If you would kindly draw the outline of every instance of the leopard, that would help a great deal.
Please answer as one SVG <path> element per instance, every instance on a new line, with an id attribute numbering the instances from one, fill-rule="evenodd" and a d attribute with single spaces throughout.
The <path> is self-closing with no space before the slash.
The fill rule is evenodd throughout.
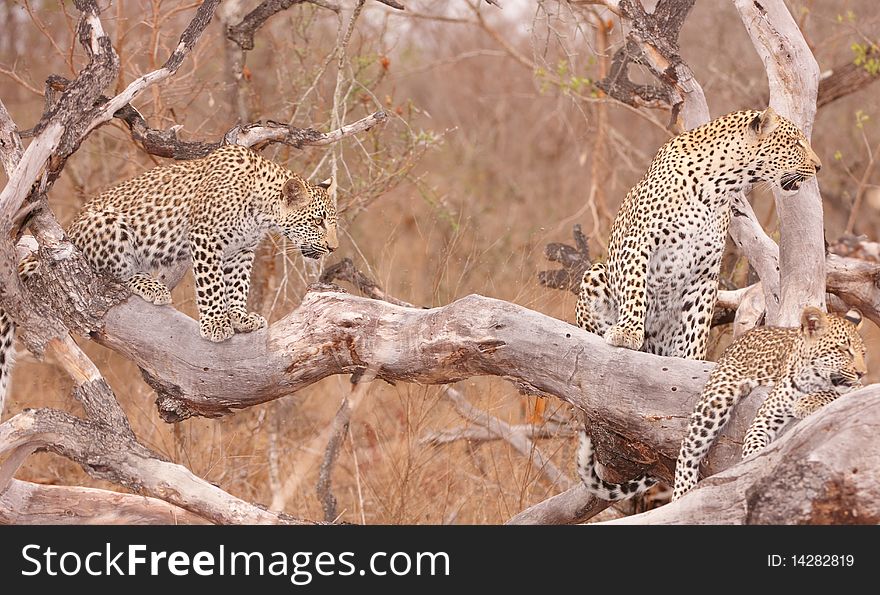
<path id="1" fill-rule="evenodd" d="M 708 339 L 718 288 L 720 266 L 731 216 L 731 197 L 757 184 L 776 185 L 785 197 L 796 194 L 803 183 L 816 175 L 822 164 L 804 134 L 791 122 L 769 107 L 764 110 L 737 110 L 670 139 L 659 149 L 643 177 L 626 195 L 613 221 L 605 260 L 595 262 L 582 276 L 576 308 L 576 323 L 580 328 L 603 337 L 609 345 L 661 355 L 693 359 L 706 359 Z"/>
<path id="2" fill-rule="evenodd" d="M 731 217 L 731 197 L 758 184 L 776 185 L 785 197 L 796 195 L 802 184 L 819 173 L 821 161 L 797 126 L 770 107 L 763 110 L 743 110 L 732 112 L 670 139 L 659 149 L 642 178 L 625 197 L 613 222 L 605 260 L 593 263 L 582 275 L 575 314 L 576 324 L 584 330 L 602 336 L 608 345 L 666 356 L 705 360 L 707 355 L 709 334 L 718 288 L 721 261 Z M 581 432 L 577 459 L 584 483 L 609 499 L 610 495 L 629 497 L 642 484 L 605 484 L 592 470 L 593 448 L 588 436 Z"/>
<path id="3" fill-rule="evenodd" d="M 676 464 L 672 500 L 680 499 L 697 485 L 700 464 L 728 422 L 737 404 L 757 387 L 769 387 L 770 391 L 755 415 L 743 439 L 742 458 L 746 459 L 764 450 L 792 420 L 804 418 L 815 413 L 841 396 L 860 387 L 862 379 L 867 372 L 865 344 L 859 332 L 863 319 L 858 309 L 851 309 L 842 315 L 825 313 L 819 308 L 808 306 L 802 312 L 799 327 L 758 326 L 740 336 L 725 349 L 711 373 L 691 414 Z M 607 482 L 597 474 L 593 445 L 586 432 L 581 431 L 578 453 L 578 473 L 588 491 L 597 497 L 612 502 L 641 494 L 658 481 L 646 474 L 635 479 L 620 483 Z"/>
<path id="4" fill-rule="evenodd" d="M 293 243 L 305 258 L 318 259 L 338 249 L 336 185 L 333 177 L 316 185 L 247 147 L 231 144 L 219 147 L 203 157 L 157 166 L 103 191 L 87 202 L 66 228 L 66 234 L 95 271 L 125 285 L 132 293 L 157 306 L 172 304 L 171 290 L 162 280 L 165 274 L 184 265 L 192 265 L 200 335 L 211 342 L 224 342 L 236 333 L 248 333 L 266 327 L 266 318 L 246 308 L 255 249 L 268 232 L 278 233 Z M 5 394 L 11 371 L 15 326 L 8 314 L 0 309 L 0 403 Z M 39 270 L 39 260 L 32 255 L 19 263 L 19 275 L 25 279 Z"/>

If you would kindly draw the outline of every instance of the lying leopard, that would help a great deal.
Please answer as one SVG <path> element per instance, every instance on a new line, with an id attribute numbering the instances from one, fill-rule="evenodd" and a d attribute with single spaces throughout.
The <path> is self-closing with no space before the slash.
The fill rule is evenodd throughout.
<path id="1" fill-rule="evenodd" d="M 807 307 L 802 314 L 800 328 L 758 327 L 744 334 L 727 348 L 712 371 L 692 414 L 676 465 L 673 500 L 679 499 L 696 485 L 700 463 L 728 421 L 734 407 L 757 386 L 773 387 L 746 433 L 742 450 L 744 458 L 760 451 L 773 441 L 783 426 L 793 419 L 803 418 L 817 411 L 841 395 L 858 387 L 866 371 L 864 342 L 858 332 L 863 316 L 856 310 L 851 310 L 843 316 L 829 315 L 814 307 Z M 619 484 L 604 481 L 597 475 L 592 442 L 582 431 L 578 459 L 578 472 L 588 490 L 601 499 L 612 501 L 628 498 L 643 492 L 656 483 L 655 479 L 645 476 Z"/>
<path id="2" fill-rule="evenodd" d="M 164 272 L 183 262 L 192 262 L 201 336 L 218 343 L 229 338 L 236 332 L 250 332 L 266 326 L 266 320 L 259 313 L 248 312 L 246 307 L 255 248 L 269 231 L 276 231 L 297 244 L 304 257 L 319 258 L 338 248 L 336 207 L 332 180 L 315 186 L 296 174 L 240 145 L 223 146 L 203 158 L 160 166 L 102 192 L 86 204 L 67 229 L 68 236 L 95 270 L 126 284 L 133 293 L 156 305 L 171 304 L 171 290 L 159 280 Z M 11 350 L 15 329 L 7 314 L 0 309 L 0 404 L 11 372 Z M 23 277 L 32 274 L 40 264 L 32 257 L 18 267 Z"/>
<path id="3" fill-rule="evenodd" d="M 788 120 L 768 108 L 763 111 L 736 111 L 675 137 L 661 147 L 642 179 L 627 194 L 613 223 L 606 261 L 594 264 L 583 276 L 576 311 L 577 325 L 601 336 L 611 345 L 662 355 L 704 360 L 717 289 L 720 264 L 730 220 L 730 195 L 760 181 L 777 184 L 785 194 L 794 194 L 802 183 L 819 172 L 821 162 L 802 133 Z"/>

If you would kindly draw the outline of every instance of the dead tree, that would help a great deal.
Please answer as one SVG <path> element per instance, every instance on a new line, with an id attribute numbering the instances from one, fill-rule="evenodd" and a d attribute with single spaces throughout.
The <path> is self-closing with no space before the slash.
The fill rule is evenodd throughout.
<path id="1" fill-rule="evenodd" d="M 0 195 L 0 304 L 18 322 L 25 345 L 38 356 L 51 352 L 74 381 L 73 396 L 84 406 L 85 418 L 53 409 L 28 409 L 0 423 L 0 521 L 54 522 L 57 502 L 66 502 L 77 520 L 99 522 L 301 523 L 305 521 L 240 500 L 149 449 L 135 436 L 113 392 L 97 368 L 70 337 L 70 331 L 86 335 L 136 363 L 157 395 L 158 414 L 170 423 L 194 416 L 218 416 L 285 396 L 330 375 L 345 374 L 394 382 L 447 384 L 475 376 L 490 375 L 506 378 L 526 393 L 558 397 L 584 411 L 592 420 L 602 460 L 627 475 L 647 471 L 669 481 L 688 415 L 713 364 L 610 348 L 600 339 L 569 324 L 511 303 L 473 295 L 439 308 L 426 309 L 388 301 L 380 288 L 362 282 L 361 288 L 382 299 L 360 298 L 326 285 L 313 286 L 297 309 L 266 329 L 214 345 L 199 338 L 195 321 L 170 307 L 157 307 L 127 295 L 118 285 L 95 276 L 64 235 L 45 203 L 45 194 L 86 135 L 113 118 L 119 118 L 144 145 L 173 156 L 208 150 L 218 139 L 194 145 L 179 142 L 173 130 L 153 131 L 129 109 L 131 100 L 148 87 L 174 74 L 216 11 L 218 0 L 203 1 L 165 66 L 136 79 L 113 97 L 102 95 L 116 75 L 118 60 L 101 23 L 98 5 L 90 0 L 78 0 L 80 41 L 91 60 L 73 81 L 53 81 L 57 88 L 25 151 L 16 127 L 0 103 L 0 152 L 10 180 Z M 750 514 L 725 517 L 738 522 L 771 522 L 796 506 L 808 507 L 802 518 L 817 521 L 841 518 L 828 512 L 829 494 L 845 494 L 863 520 L 877 490 L 850 495 L 878 473 L 876 457 L 860 459 L 859 479 L 839 465 L 784 467 L 794 453 L 806 458 L 828 446 L 831 427 L 847 433 L 857 421 L 869 429 L 875 420 L 865 410 L 877 400 L 876 389 L 870 387 L 825 409 L 757 458 L 738 464 L 739 439 L 759 404 L 754 396 L 743 403 L 709 458 L 707 473 L 724 471 L 729 481 L 722 501 L 737 505 L 747 491 Z M 112 482 L 145 497 L 74 487 L 50 488 L 16 480 L 12 476 L 30 454 L 43 448 L 79 463 L 91 476 Z M 236 125 L 226 141 L 247 144 L 278 140 L 297 146 L 330 143 L 378 124 L 385 114 L 379 113 L 326 133 L 269 125 Z M 880 274 L 875 263 L 853 265 L 841 256 L 836 281 L 843 299 L 859 302 L 871 320 L 880 320 Z M 568 522 L 593 515 L 606 504 L 573 500 L 579 493 L 576 487 L 513 518 L 513 522 Z M 38 242 L 44 270 L 25 285 L 18 277 L 15 237 L 24 215 Z M 807 501 L 767 479 L 766 468 L 799 473 L 806 487 L 825 495 Z M 682 61 L 669 57 L 682 94 L 697 99 L 702 94 Z M 665 520 L 696 522 L 700 507 L 679 505 L 667 510 Z M 850 449 L 867 451 L 872 432 L 846 434 Z M 697 120 L 687 105 L 701 106 L 692 99 L 680 107 L 685 122 Z M 485 427 L 497 435 L 516 431 L 487 422 Z M 650 18 L 633 7 L 633 24 Z M 652 45 L 662 53 L 674 46 Z M 783 310 L 788 296 L 796 294 L 781 292 Z"/>

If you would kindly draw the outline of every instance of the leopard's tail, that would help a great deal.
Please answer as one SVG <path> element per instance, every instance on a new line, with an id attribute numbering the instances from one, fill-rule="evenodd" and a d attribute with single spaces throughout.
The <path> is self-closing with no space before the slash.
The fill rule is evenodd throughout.
<path id="1" fill-rule="evenodd" d="M 6 399 L 14 362 L 14 343 L 16 330 L 15 323 L 6 311 L 0 308 L 0 420 L 5 410 Z M 39 269 L 40 263 L 32 254 L 22 260 L 18 266 L 18 274 L 25 281 Z"/>
<path id="2" fill-rule="evenodd" d="M 635 479 L 620 483 L 607 482 L 599 476 L 596 469 L 595 452 L 591 439 L 585 431 L 581 430 L 579 437 L 580 442 L 577 460 L 577 471 L 586 489 L 597 498 L 607 501 L 617 501 L 631 498 L 643 493 L 656 484 L 658 480 L 647 475 L 643 475 Z"/>
<path id="3" fill-rule="evenodd" d="M 10 377 L 12 371 L 14 351 L 13 346 L 15 334 L 15 324 L 5 311 L 0 308 L 0 420 L 3 415 Z"/>

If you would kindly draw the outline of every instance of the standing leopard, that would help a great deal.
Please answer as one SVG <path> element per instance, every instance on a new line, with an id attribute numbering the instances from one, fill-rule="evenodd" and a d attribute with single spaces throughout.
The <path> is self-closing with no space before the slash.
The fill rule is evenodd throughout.
<path id="1" fill-rule="evenodd" d="M 733 112 L 675 137 L 660 148 L 643 178 L 627 194 L 613 223 L 606 261 L 594 264 L 583 276 L 576 311 L 577 325 L 601 336 L 611 345 L 662 355 L 705 360 L 712 315 L 717 292 L 720 263 L 730 222 L 730 195 L 758 182 L 776 183 L 786 195 L 795 193 L 803 182 L 818 173 L 821 162 L 802 133 L 788 120 L 768 108 L 763 111 L 750 110 Z"/>
<path id="2" fill-rule="evenodd" d="M 67 228 L 67 235 L 94 269 L 127 285 L 131 292 L 156 305 L 171 304 L 171 292 L 160 280 L 162 274 L 183 262 L 192 262 L 201 336 L 211 341 L 222 342 L 237 332 L 250 332 L 267 326 L 265 318 L 246 309 L 254 251 L 267 232 L 276 231 L 297 244 L 303 256 L 316 259 L 337 249 L 337 214 L 332 180 L 317 185 L 239 145 L 225 145 L 204 157 L 157 167 L 107 190 L 90 200 Z M 0 405 L 11 373 L 11 350 L 15 329 L 7 314 L 0 309 Z M 38 260 L 32 257 L 24 260 L 18 270 L 25 278 L 38 268 Z"/>
<path id="3" fill-rule="evenodd" d="M 745 435 L 742 451 L 743 459 L 760 451 L 773 441 L 783 426 L 793 419 L 801 419 L 817 411 L 840 396 L 860 386 L 860 380 L 866 372 L 864 343 L 858 332 L 863 316 L 856 310 L 850 310 L 844 316 L 828 315 L 815 307 L 806 307 L 802 314 L 800 328 L 757 327 L 742 335 L 725 350 L 711 373 L 692 414 L 676 465 L 672 500 L 677 500 L 696 485 L 700 463 L 728 421 L 735 406 L 754 389 L 760 386 L 772 387 Z M 643 492 L 657 481 L 646 476 L 618 484 L 604 481 L 597 475 L 592 444 L 587 434 L 582 433 L 578 459 L 578 472 L 588 490 L 599 498 L 611 501 L 628 498 Z"/>

